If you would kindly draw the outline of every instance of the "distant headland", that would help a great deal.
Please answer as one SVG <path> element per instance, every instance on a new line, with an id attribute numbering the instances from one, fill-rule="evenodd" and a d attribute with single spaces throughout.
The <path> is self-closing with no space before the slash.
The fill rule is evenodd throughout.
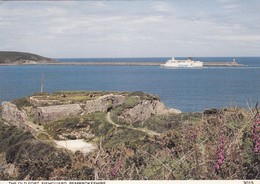
<path id="1" fill-rule="evenodd" d="M 12 65 L 29 64 L 37 64 L 41 63 L 42 64 L 53 63 L 57 63 L 57 60 L 49 58 L 34 54 L 30 53 L 23 52 L 5 51 L 0 51 L 0 64 L 3 65 Z"/>

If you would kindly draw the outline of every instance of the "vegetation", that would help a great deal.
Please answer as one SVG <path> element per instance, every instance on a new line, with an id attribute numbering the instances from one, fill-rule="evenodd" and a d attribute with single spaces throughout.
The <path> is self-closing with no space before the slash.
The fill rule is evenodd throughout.
<path id="1" fill-rule="evenodd" d="M 112 94 L 110 93 L 117 94 L 127 95 L 127 93 L 125 92 L 108 92 L 90 91 L 60 91 L 51 94 L 45 93 L 36 93 L 32 96 L 35 96 L 33 97 L 39 100 L 55 100 L 59 102 L 64 104 L 69 103 L 84 103 L 89 100 L 93 100 L 105 95 Z"/>
<path id="2" fill-rule="evenodd" d="M 123 110 L 135 107 L 143 99 L 149 100 L 157 98 L 140 92 L 136 92 L 127 95 L 124 103 L 120 106 L 111 110 L 112 120 L 108 118 L 109 113 L 101 112 L 67 118 L 53 123 L 44 125 L 46 133 L 39 134 L 37 138 L 33 137 L 30 133 L 19 130 L 15 127 L 5 124 L 0 118 L 0 151 L 1 161 L 4 156 L 6 162 L 15 165 L 19 172 L 17 176 L 8 176 L 0 171 L 0 179 L 10 178 L 15 179 L 54 179 L 63 180 L 70 179 L 74 180 L 95 179 L 103 180 L 152 179 L 210 179 L 214 180 L 223 179 L 260 179 L 260 166 L 259 133 L 260 115 L 256 110 L 248 110 L 237 108 L 207 110 L 203 113 L 191 113 L 156 115 L 151 117 L 143 122 L 139 122 L 131 125 L 122 123 L 118 117 Z M 84 154 L 79 151 L 74 153 L 55 148 L 50 139 L 75 139 L 79 136 L 98 145 L 98 149 L 88 154 Z M 82 92 L 66 93 L 67 96 L 61 98 L 74 99 L 78 97 L 95 98 L 90 94 Z M 21 100 L 14 102 L 19 106 L 26 105 L 26 101 Z M 60 98 L 65 92 L 60 92 L 49 96 Z"/>
<path id="3" fill-rule="evenodd" d="M 16 105 L 18 109 L 22 109 L 20 108 L 27 106 L 31 106 L 31 103 L 30 105 L 29 101 L 27 97 L 23 97 L 23 98 L 16 99 L 12 101 L 11 102 Z"/>
<path id="4" fill-rule="evenodd" d="M 123 119 L 119 119 L 118 117 L 122 114 L 125 109 L 130 109 L 137 105 L 141 102 L 141 100 L 140 96 L 136 96 L 128 95 L 125 100 L 123 104 L 119 106 L 112 110 L 111 115 L 111 116 L 113 120 L 114 121 L 118 124 L 123 125 L 127 125 L 128 123 Z"/>
<path id="5" fill-rule="evenodd" d="M 144 137 L 142 144 L 138 144 L 134 143 L 135 147 L 129 146 L 123 137 L 117 137 L 123 141 L 120 147 L 113 143 L 113 137 L 105 142 L 112 141 L 112 146 L 106 150 L 101 149 L 99 153 L 104 156 L 99 156 L 98 163 L 102 166 L 108 165 L 105 171 L 100 168 L 99 171 L 101 179 L 259 179 L 260 164 L 259 159 L 259 152 L 254 151 L 252 136 L 252 116 L 250 113 L 240 109 L 226 109 L 218 112 L 212 115 L 205 115 L 195 122 L 190 119 L 183 123 L 175 130 L 166 131 L 159 136 L 151 137 Z M 219 168 L 216 168 L 215 165 L 218 161 L 219 157 L 219 145 L 222 144 L 224 152 L 222 162 Z M 225 137 L 221 144 L 221 137 Z M 93 162 L 93 167 L 97 168 Z M 136 134 L 131 137 L 136 137 Z M 125 130 L 126 138 L 127 134 Z"/>
<path id="6" fill-rule="evenodd" d="M 91 125 L 91 129 L 99 139 L 99 150 L 89 155 L 78 155 L 78 159 L 85 160 L 81 163 L 87 167 L 87 172 L 94 174 L 94 170 L 98 175 L 98 179 L 259 179 L 260 166 L 259 153 L 254 151 L 254 143 L 252 131 L 255 120 L 254 115 L 247 111 L 233 108 L 220 110 L 213 114 L 203 114 L 199 113 L 193 114 L 185 114 L 155 117 L 148 120 L 144 123 L 142 127 L 148 127 L 155 130 L 157 129 L 161 134 L 157 136 L 150 136 L 143 132 L 137 131 L 133 129 L 112 127 L 104 120 L 104 114 L 92 114 L 90 120 L 96 122 Z M 224 152 L 220 154 L 221 148 Z M 215 165 L 220 162 L 219 167 Z"/>
<path id="7" fill-rule="evenodd" d="M 0 51 L 0 64 L 3 63 L 11 63 L 24 62 L 25 60 L 39 62 L 56 62 L 56 60 L 48 58 L 33 54 L 29 53 L 22 52 L 4 51 Z"/>
<path id="8" fill-rule="evenodd" d="M 139 91 L 137 91 L 132 93 L 128 96 L 139 96 L 141 100 L 160 100 L 159 96 L 154 95 L 146 93 Z"/>
<path id="9" fill-rule="evenodd" d="M 58 168 L 65 168 L 71 166 L 71 162 L 70 158 L 68 154 L 62 151 L 57 149 L 49 144 L 43 142 L 35 139 L 29 132 L 25 132 L 20 130 L 13 126 L 6 125 L 2 122 L 0 122 L 0 152 L 6 152 L 6 162 L 11 164 L 15 164 L 19 171 L 16 179 L 23 179 L 28 176 L 33 180 L 42 178 L 43 179 L 48 179 L 53 171 Z M 0 173 L 1 177 L 5 178 L 3 173 Z"/>
<path id="10" fill-rule="evenodd" d="M 122 105 L 122 109 L 127 109 L 125 108 L 129 109 L 132 108 L 137 105 L 141 102 L 141 100 L 139 96 L 128 96 Z"/>

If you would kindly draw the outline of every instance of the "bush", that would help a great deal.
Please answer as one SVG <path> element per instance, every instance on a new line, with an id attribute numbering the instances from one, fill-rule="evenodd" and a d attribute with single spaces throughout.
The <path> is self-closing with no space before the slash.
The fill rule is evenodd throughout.
<path id="1" fill-rule="evenodd" d="M 139 96 L 141 100 L 160 100 L 159 96 L 156 96 L 151 94 L 145 93 L 141 91 L 138 91 L 130 93 L 129 97 L 130 96 Z"/>
<path id="2" fill-rule="evenodd" d="M 80 123 L 80 117 L 69 117 L 71 118 L 62 119 L 64 120 L 59 120 L 55 122 L 48 124 L 44 125 L 45 130 L 47 131 L 49 135 L 56 139 L 60 139 L 59 138 L 58 136 L 62 134 L 64 131 L 71 130 L 69 131 L 76 129 L 81 128 L 87 125 Z"/>
<path id="3" fill-rule="evenodd" d="M 10 102 L 16 105 L 18 109 L 22 109 L 20 108 L 27 106 L 31 106 L 31 105 L 28 99 L 26 98 L 28 97 L 24 97 L 22 98 L 16 99 Z"/>
<path id="4" fill-rule="evenodd" d="M 110 133 L 114 130 L 114 126 L 107 122 L 105 113 L 91 113 L 87 118 L 86 122 L 88 122 L 90 121 L 95 122 L 90 124 L 90 129 L 93 134 L 98 137 L 103 136 Z"/>
<path id="5" fill-rule="evenodd" d="M 114 147 L 114 146 L 123 144 L 131 146 L 135 145 L 135 147 L 143 146 L 143 142 L 141 143 L 140 140 L 145 138 L 147 135 L 146 133 L 139 131 L 130 129 L 122 128 L 118 128 L 112 133 L 106 136 L 105 137 L 106 140 L 105 145 L 107 147 Z M 136 144 L 139 142 L 140 144 Z"/>
<path id="6" fill-rule="evenodd" d="M 15 126 L 9 126 L 3 123 L 0 123 L 0 151 L 5 151 L 10 147 L 15 145 L 18 144 L 25 142 L 25 141 L 33 139 L 33 137 L 30 132 L 25 132 L 16 128 Z"/>
<path id="7" fill-rule="evenodd" d="M 125 110 L 125 108 L 129 109 L 127 108 L 132 108 L 137 105 L 141 102 L 140 97 L 136 96 L 130 96 L 128 97 L 127 97 L 122 105 L 122 106 Z"/>
<path id="8" fill-rule="evenodd" d="M 59 168 L 71 167 L 71 161 L 70 156 L 62 151 L 57 149 L 51 145 L 41 141 L 35 139 L 29 132 L 25 132 L 20 130 L 13 126 L 9 126 L 1 122 L 0 123 L 0 151 L 6 153 L 6 162 L 14 164 L 19 168 L 19 175 L 17 179 L 21 179 L 21 180 L 25 178 L 25 176 L 30 176 L 30 179 L 48 179 L 51 173 L 54 169 Z"/>
<path id="9" fill-rule="evenodd" d="M 187 122 L 191 122 L 196 123 L 196 121 L 200 121 L 202 116 L 202 114 L 200 113 L 183 113 L 181 114 L 177 114 L 159 115 L 153 116 L 146 120 L 142 123 L 137 123 L 133 125 L 136 127 L 145 127 L 151 130 L 161 133 L 174 129 L 179 129 L 183 123 Z"/>

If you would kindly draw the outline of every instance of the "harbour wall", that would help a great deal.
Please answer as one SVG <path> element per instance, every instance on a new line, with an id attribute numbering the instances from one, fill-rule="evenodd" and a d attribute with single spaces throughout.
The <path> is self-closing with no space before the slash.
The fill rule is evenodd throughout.
<path id="1" fill-rule="evenodd" d="M 229 67 L 235 67 L 244 66 L 243 64 L 239 64 L 236 62 L 203 62 L 203 66 L 208 67 L 219 67 L 217 66 L 222 67 L 226 67 L 224 66 Z"/>

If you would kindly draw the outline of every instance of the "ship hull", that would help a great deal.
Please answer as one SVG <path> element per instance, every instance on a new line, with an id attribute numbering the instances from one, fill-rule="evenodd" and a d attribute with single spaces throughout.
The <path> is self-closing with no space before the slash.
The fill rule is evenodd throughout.
<path id="1" fill-rule="evenodd" d="M 199 68 L 203 67 L 203 63 L 201 62 L 197 63 L 168 63 L 162 64 L 159 66 L 170 68 Z"/>

